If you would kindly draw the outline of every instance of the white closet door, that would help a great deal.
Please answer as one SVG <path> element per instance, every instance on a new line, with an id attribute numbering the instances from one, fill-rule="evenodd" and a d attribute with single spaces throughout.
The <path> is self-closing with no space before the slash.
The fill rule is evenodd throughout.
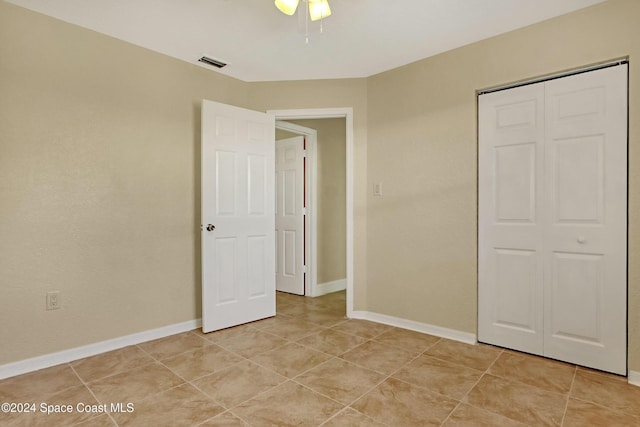
<path id="1" fill-rule="evenodd" d="M 598 70 L 546 82 L 546 130 L 545 147 L 546 183 L 545 254 L 546 264 L 544 317 L 545 327 L 544 352 L 547 356 L 619 374 L 626 374 L 626 326 L 627 166 L 627 65 Z"/>
<path id="2" fill-rule="evenodd" d="M 544 84 L 540 83 L 479 96 L 479 284 L 479 323 L 478 336 L 481 341 L 536 354 L 542 354 L 543 326 L 542 310 L 543 296 L 543 270 L 541 204 L 543 178 L 544 114 Z"/>
<path id="3" fill-rule="evenodd" d="M 479 319 L 478 338 L 482 341 L 620 374 L 626 374 L 627 212 L 627 65 L 598 70 L 479 96 Z"/>

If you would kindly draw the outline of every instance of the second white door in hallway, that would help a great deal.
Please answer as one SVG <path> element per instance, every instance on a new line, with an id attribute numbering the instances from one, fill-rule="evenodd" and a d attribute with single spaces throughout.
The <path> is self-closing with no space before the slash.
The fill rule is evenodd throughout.
<path id="1" fill-rule="evenodd" d="M 305 218 L 304 209 L 304 136 L 295 137 L 276 141 L 276 284 L 276 290 L 301 295 L 305 294 L 304 285 L 304 222 Z"/>

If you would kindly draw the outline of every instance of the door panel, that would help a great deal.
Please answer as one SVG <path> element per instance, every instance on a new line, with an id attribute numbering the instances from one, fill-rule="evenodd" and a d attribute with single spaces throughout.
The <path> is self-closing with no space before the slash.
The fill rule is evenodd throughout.
<path id="1" fill-rule="evenodd" d="M 603 271 L 603 255 L 564 253 L 554 252 L 551 276 L 551 301 L 549 325 L 550 326 L 549 335 L 559 339 L 564 339 L 602 346 L 602 307 L 600 303 L 606 290 Z"/>
<path id="2" fill-rule="evenodd" d="M 237 302 L 237 293 L 236 295 L 238 277 L 236 276 L 237 270 L 235 263 L 235 259 L 238 251 L 236 238 L 231 237 L 229 238 L 220 238 L 215 240 L 215 252 L 217 256 L 212 260 L 214 264 L 213 267 L 216 274 L 215 280 L 219 285 L 218 292 L 214 295 L 216 299 L 215 303 Z"/>
<path id="3" fill-rule="evenodd" d="M 265 207 L 265 195 L 267 194 L 267 190 L 265 186 L 267 182 L 267 171 L 266 158 L 264 155 L 250 154 L 248 156 L 248 172 L 249 176 L 248 199 L 248 211 L 249 215 L 254 215 L 261 216 L 266 214 Z"/>
<path id="4" fill-rule="evenodd" d="M 236 158 L 236 153 L 219 150 L 215 150 L 215 168 L 216 172 L 215 187 L 215 195 L 216 201 L 215 206 L 217 215 L 222 216 L 226 215 L 233 216 L 236 212 L 236 190 L 235 186 L 238 179 L 237 175 Z"/>
<path id="5" fill-rule="evenodd" d="M 276 141 L 276 224 L 277 246 L 276 290 L 300 295 L 304 295 L 304 261 L 303 256 L 304 234 L 304 200 L 303 175 L 304 137 L 300 136 Z"/>
<path id="6" fill-rule="evenodd" d="M 545 254 L 548 278 L 545 282 L 545 355 L 618 374 L 626 374 L 626 302 L 627 282 L 626 272 L 627 220 L 627 65 L 589 72 L 546 82 L 546 123 L 545 147 L 547 170 L 546 177 L 548 216 L 545 222 Z"/>
<path id="7" fill-rule="evenodd" d="M 290 165 L 293 169 L 282 170 L 283 189 L 282 193 L 283 201 L 282 200 L 283 208 L 283 215 L 287 217 L 295 216 L 298 212 L 297 203 L 303 203 L 298 197 L 296 186 L 297 182 L 296 165 Z"/>
<path id="8" fill-rule="evenodd" d="M 552 185 L 549 189 L 554 223 L 574 224 L 581 223 L 602 224 L 604 172 L 603 143 L 602 135 L 598 135 L 552 141 L 548 147 L 550 151 L 548 156 L 550 180 Z"/>
<path id="9" fill-rule="evenodd" d="M 498 326 L 532 334 L 536 334 L 536 311 L 535 284 L 537 259 L 535 251 L 517 250 L 496 249 L 496 282 L 494 298 L 496 302 L 495 324 Z"/>
<path id="10" fill-rule="evenodd" d="M 268 256 L 267 239 L 265 236 L 249 236 L 247 240 L 248 246 L 247 250 L 248 256 L 248 261 L 252 268 L 248 270 L 249 298 L 264 297 L 269 290 L 269 283 L 268 276 L 271 272 L 270 264 L 270 260 Z"/>
<path id="11" fill-rule="evenodd" d="M 479 235 L 479 319 L 478 334 L 479 340 L 536 354 L 542 354 L 543 325 L 542 320 L 542 296 L 543 264 L 541 254 L 542 244 L 539 202 L 543 180 L 542 153 L 544 138 L 544 86 L 540 84 L 517 88 L 508 94 L 498 93 L 484 95 L 479 98 Z"/>
<path id="12" fill-rule="evenodd" d="M 204 226 L 202 234 L 203 312 L 203 331 L 208 332 L 257 320 L 275 315 L 275 266 L 274 205 L 275 121 L 274 116 L 204 100 L 202 106 L 202 221 Z M 207 224 L 215 225 L 215 229 L 207 230 Z"/>
<path id="13" fill-rule="evenodd" d="M 499 146 L 494 149 L 495 179 L 494 186 L 495 192 L 495 203 L 496 223 L 518 222 L 535 224 L 535 190 L 536 186 L 535 161 L 535 142 L 517 145 Z"/>
<path id="14" fill-rule="evenodd" d="M 283 254 L 283 269 L 284 267 L 283 275 L 286 277 L 295 277 L 297 272 L 295 255 L 296 253 L 296 234 L 295 230 L 283 230 L 282 232 L 284 245 Z"/>

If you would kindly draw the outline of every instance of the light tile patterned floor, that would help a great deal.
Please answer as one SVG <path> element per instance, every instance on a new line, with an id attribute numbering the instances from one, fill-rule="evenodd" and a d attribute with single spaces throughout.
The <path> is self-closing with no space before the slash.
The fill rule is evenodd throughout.
<path id="1" fill-rule="evenodd" d="M 130 347 L 36 372 L 0 381 L 0 402 L 35 402 L 39 411 L 41 402 L 53 405 L 73 405 L 73 412 L 60 414 L 0 414 L 0 425 L 87 426 L 355 426 L 640 426 L 640 388 L 628 385 L 623 378 L 486 345 L 470 345 L 374 323 L 345 318 L 345 293 L 341 292 L 317 298 L 308 298 L 278 293 L 277 317 L 209 334 L 193 331 Z M 81 413 L 76 410 L 78 403 L 94 405 L 118 403 L 133 403 L 132 413 Z"/>

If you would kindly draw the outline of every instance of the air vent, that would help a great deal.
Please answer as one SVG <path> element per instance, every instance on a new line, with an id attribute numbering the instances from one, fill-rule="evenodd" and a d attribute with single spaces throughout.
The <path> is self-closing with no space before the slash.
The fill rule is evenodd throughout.
<path id="1" fill-rule="evenodd" d="M 197 61 L 202 62 L 215 67 L 218 68 L 222 68 L 226 66 L 227 64 L 218 60 L 204 56 Z"/>

